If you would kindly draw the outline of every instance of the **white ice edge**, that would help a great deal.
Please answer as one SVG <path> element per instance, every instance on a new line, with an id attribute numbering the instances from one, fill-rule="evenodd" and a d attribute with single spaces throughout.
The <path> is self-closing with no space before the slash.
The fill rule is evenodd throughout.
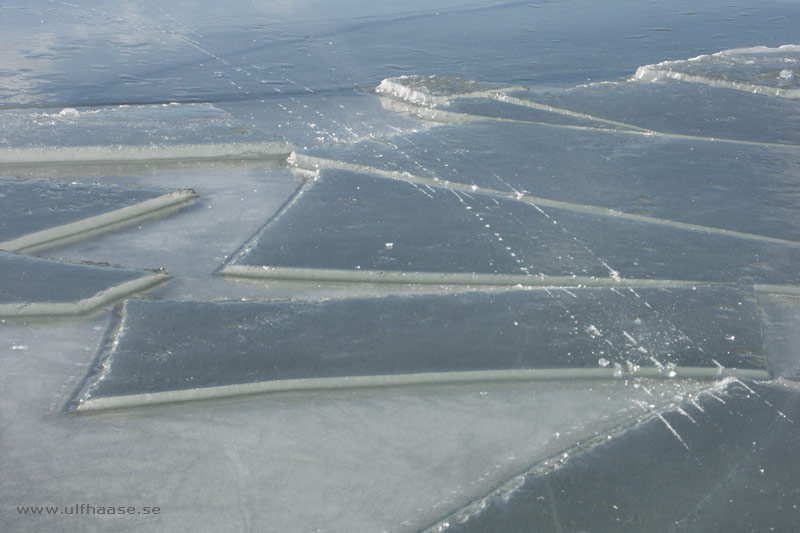
<path id="1" fill-rule="evenodd" d="M 23 164 L 111 162 L 190 160 L 249 159 L 273 159 L 286 157 L 297 147 L 292 143 L 280 141 L 270 142 L 189 144 L 159 146 L 155 145 L 85 146 L 56 146 L 0 148 L 0 164 L 18 165 Z"/>
<path id="2" fill-rule="evenodd" d="M 457 285 L 471 285 L 552 288 L 596 288 L 613 287 L 628 288 L 668 288 L 710 286 L 722 285 L 721 283 L 681 280 L 585 277 L 575 276 L 535 276 L 519 274 L 499 274 L 477 273 L 399 271 L 327 269 L 292 267 L 256 266 L 231 264 L 226 266 L 218 273 L 222 276 L 255 279 L 338 282 L 412 284 Z"/>
<path id="3" fill-rule="evenodd" d="M 412 79 L 407 76 L 392 78 L 386 78 L 376 87 L 376 93 L 398 100 L 420 106 L 433 107 L 446 104 L 450 101 L 458 99 L 462 99 L 486 97 L 490 97 L 508 92 L 527 91 L 527 87 L 515 86 L 499 87 L 449 95 L 434 95 L 421 90 L 412 89 L 401 82 L 405 79 Z"/>
<path id="4" fill-rule="evenodd" d="M 290 379 L 159 392 L 79 399 L 79 405 L 71 410 L 81 412 L 169 403 L 222 398 L 276 392 L 303 391 L 436 384 L 447 384 L 504 381 L 524 381 L 647 378 L 676 379 L 715 379 L 728 376 L 751 379 L 769 379 L 768 371 L 746 369 L 695 367 L 676 367 L 669 370 L 676 373 L 671 377 L 657 367 L 643 367 L 632 373 L 624 372 L 621 376 L 616 368 L 568 368 L 462 371 L 363 376 L 350 376 L 327 378 L 310 378 Z"/>
<path id="5" fill-rule="evenodd" d="M 171 192 L 136 204 L 67 224 L 32 233 L 0 243 L 0 249 L 13 252 L 28 252 L 39 251 L 57 246 L 76 239 L 105 232 L 112 231 L 121 225 L 125 225 L 166 214 L 184 207 L 190 202 L 197 198 L 196 191 L 189 189 Z"/>
<path id="6" fill-rule="evenodd" d="M 440 188 L 504 197 L 539 207 L 549 207 L 582 213 L 615 218 L 688 230 L 721 235 L 741 239 L 765 242 L 793 247 L 800 247 L 800 242 L 754 234 L 635 214 L 597 206 L 554 200 L 522 194 L 517 192 L 501 191 L 477 186 L 418 176 L 403 172 L 382 170 L 378 168 L 294 152 L 288 159 L 289 165 L 308 171 L 318 171 L 322 169 L 340 169 Z"/>
<path id="7" fill-rule="evenodd" d="M 148 275 L 113 286 L 97 293 L 91 297 L 71 302 L 47 302 L 0 304 L 0 317 L 17 317 L 70 316 L 81 315 L 117 301 L 129 295 L 149 289 L 170 279 L 170 275 L 166 273 L 153 273 Z"/>

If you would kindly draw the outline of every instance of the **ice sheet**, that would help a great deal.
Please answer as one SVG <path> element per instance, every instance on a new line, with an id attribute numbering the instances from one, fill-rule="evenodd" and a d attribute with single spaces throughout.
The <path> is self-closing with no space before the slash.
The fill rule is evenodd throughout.
<path id="1" fill-rule="evenodd" d="M 307 149 L 372 139 L 388 146 L 427 127 L 416 118 L 385 108 L 373 91 L 384 79 L 405 75 L 444 76 L 531 89 L 500 101 L 472 98 L 433 109 L 445 123 L 457 116 L 472 132 L 479 114 L 493 124 L 550 121 L 549 130 L 597 133 L 677 140 L 681 134 L 739 141 L 740 151 L 708 152 L 694 162 L 703 173 L 682 180 L 661 167 L 681 169 L 685 151 L 668 149 L 642 168 L 638 179 L 659 178 L 648 199 L 623 163 L 643 149 L 595 140 L 598 157 L 573 157 L 588 144 L 565 135 L 559 148 L 543 142 L 542 153 L 553 149 L 552 182 L 516 192 L 498 181 L 494 198 L 536 205 L 551 216 L 566 211 L 641 223 L 638 212 L 673 230 L 722 237 L 733 224 L 742 233 L 723 250 L 711 247 L 709 267 L 744 287 L 761 280 L 792 280 L 796 257 L 746 248 L 744 255 L 760 255 L 751 266 L 720 270 L 719 258 L 735 257 L 742 242 L 797 241 L 796 149 L 748 150 L 769 143 L 796 143 L 796 101 L 668 80 L 656 83 L 622 81 L 612 97 L 587 102 L 591 91 L 631 78 L 639 66 L 712 54 L 724 49 L 796 42 L 800 3 L 773 0 L 734 4 L 726 0 L 696 3 L 569 0 L 543 3 L 440 0 L 369 4 L 353 0 L 133 2 L 5 0 L 0 7 L 0 107 L 11 114 L 59 113 L 118 107 L 207 102 L 232 114 L 238 127 L 279 135 Z M 22 516 L 13 506 L 88 503 L 162 505 L 159 517 L 115 517 L 113 527 L 125 530 L 418 531 L 547 457 L 659 412 L 692 449 L 703 443 L 688 439 L 667 409 L 704 389 L 719 396 L 716 384 L 682 379 L 480 383 L 270 394 L 69 416 L 60 411 L 92 366 L 110 319 L 108 311 L 76 321 L 0 321 L 0 441 L 0 499 L 9 505 L 0 515 L 2 531 L 106 530 L 108 516 Z M 290 173 L 256 158 L 241 166 L 237 161 L 154 164 L 17 166 L 1 174 L 50 176 L 69 181 L 197 189 L 200 199 L 179 216 L 58 249 L 61 256 L 142 267 L 167 266 L 176 279 L 158 288 L 152 297 L 205 305 L 212 299 L 311 299 L 414 292 L 449 294 L 475 286 L 229 279 L 211 275 L 296 192 Z M 709 314 L 727 324 L 762 313 L 766 351 L 779 375 L 795 376 L 796 317 L 791 306 L 764 300 L 764 287 L 758 287 L 758 303 L 733 301 Z M 531 144 L 519 143 L 502 166 L 484 166 L 467 152 L 490 147 L 478 136 L 470 144 L 444 145 L 426 136 L 430 157 L 414 152 L 412 176 L 443 176 L 463 158 L 478 176 L 531 174 Z M 717 490 L 744 513 L 763 503 L 752 516 L 763 516 L 793 490 L 771 479 L 734 472 Z M 666 497 L 644 502 L 653 515 L 681 496 L 683 477 L 670 477 L 669 463 L 683 458 L 656 448 L 620 450 L 620 469 L 602 477 L 595 497 L 614 493 L 614 479 L 625 478 L 628 456 L 649 452 Z M 570 232 L 557 242 L 564 247 L 578 239 L 608 265 L 595 280 L 631 296 L 613 257 L 631 254 L 621 246 L 604 248 L 609 235 Z M 607 165 L 631 195 L 580 177 Z M 518 105 L 512 98 L 549 103 L 594 119 Z M 710 443 L 722 414 L 702 420 L 686 409 Z M 733 182 L 712 181 L 719 195 L 689 186 L 728 173 Z M 767 471 L 783 472 L 796 430 L 779 447 L 784 458 Z M 547 199 L 562 181 L 574 207 Z M 751 495 L 745 500 L 732 492 L 748 486 L 764 490 L 770 501 Z M 714 231 L 679 221 L 706 219 L 726 222 Z M 712 512 L 698 530 L 730 525 Z M 728 331 L 687 312 L 687 319 L 716 332 Z M 630 247 L 649 246 L 651 234 L 642 229 Z M 668 248 L 673 256 L 694 251 L 675 239 Z M 595 120 L 631 120 L 646 132 Z M 742 411 L 762 402 L 763 391 L 744 399 Z M 586 84 L 566 106 L 562 90 Z M 697 197 L 693 203 L 670 189 L 669 181 Z M 718 447 L 720 458 L 742 459 L 735 449 Z M 449 186 L 457 193 L 476 194 L 468 182 Z M 622 211 L 590 208 L 596 197 Z M 649 295 L 626 308 L 648 311 Z M 685 450 L 661 420 L 663 437 Z M 398 251 L 396 242 L 385 240 L 380 249 Z M 505 139 L 488 135 L 497 150 Z M 703 475 L 699 464 L 687 479 Z M 700 334 L 694 346 L 710 343 Z"/>
<path id="2" fill-rule="evenodd" d="M 508 379 L 610 378 L 627 376 L 674 377 L 713 377 L 728 374 L 768 377 L 754 298 L 746 292 L 723 287 L 695 289 L 655 289 L 626 290 L 606 289 L 542 290 L 491 294 L 429 295 L 335 300 L 319 303 L 242 302 L 214 303 L 126 300 L 118 325 L 110 330 L 105 349 L 70 408 L 84 410 L 246 394 L 255 392 Z"/>
<path id="3" fill-rule="evenodd" d="M 151 271 L 131 270 L 96 264 L 78 264 L 37 258 L 0 251 L 0 317 L 24 317 L 77 315 L 88 312 L 154 286 L 167 280 L 170 276 L 164 271 Z"/>
<path id="4" fill-rule="evenodd" d="M 512 479 L 495 492 L 448 517 L 426 531 L 484 531 L 513 532 L 527 529 L 532 524 L 558 531 L 660 531 L 721 529 L 726 530 L 794 530 L 798 524 L 794 492 L 800 470 L 793 444 L 795 423 L 800 417 L 800 405 L 796 390 L 770 387 L 734 379 L 718 390 L 706 392 L 612 438 L 601 435 L 536 466 L 526 474 Z"/>
<path id="5" fill-rule="evenodd" d="M 221 271 L 224 275 L 254 277 L 294 277 L 298 279 L 381 280 L 404 282 L 563 285 L 616 285 L 624 280 L 635 285 L 647 280 L 664 286 L 702 282 L 797 284 L 800 279 L 795 265 L 800 258 L 800 247 L 755 240 L 744 240 L 724 235 L 562 209 L 544 208 L 512 198 L 451 189 L 438 182 L 430 185 L 339 170 L 327 170 L 310 185 Z"/>

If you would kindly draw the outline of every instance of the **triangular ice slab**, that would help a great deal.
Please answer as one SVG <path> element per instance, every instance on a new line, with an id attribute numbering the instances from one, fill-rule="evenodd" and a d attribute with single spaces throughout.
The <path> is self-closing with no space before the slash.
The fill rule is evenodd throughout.
<path id="1" fill-rule="evenodd" d="M 150 288 L 169 279 L 169 275 L 163 271 L 132 270 L 94 264 L 78 264 L 37 258 L 0 251 L 0 317 L 70 316 L 83 314 L 116 301 L 124 297 Z"/>

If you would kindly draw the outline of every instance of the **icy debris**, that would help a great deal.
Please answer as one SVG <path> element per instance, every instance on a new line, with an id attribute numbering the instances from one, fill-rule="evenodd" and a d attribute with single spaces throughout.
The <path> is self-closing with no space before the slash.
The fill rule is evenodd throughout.
<path id="1" fill-rule="evenodd" d="M 639 67 L 633 79 L 644 82 L 656 81 L 663 77 L 686 82 L 705 84 L 710 86 L 793 99 L 800 99 L 800 77 L 794 75 L 793 71 L 800 68 L 800 45 L 789 44 L 774 48 L 764 46 L 724 50 L 710 55 L 702 55 L 686 60 L 665 61 L 660 63 Z"/>
<path id="2" fill-rule="evenodd" d="M 434 107 L 446 104 L 453 99 L 465 98 L 486 97 L 496 94 L 514 91 L 523 91 L 527 89 L 519 86 L 514 86 L 448 77 L 436 76 L 405 76 L 384 79 L 375 90 L 378 94 L 407 102 L 418 106 Z"/>

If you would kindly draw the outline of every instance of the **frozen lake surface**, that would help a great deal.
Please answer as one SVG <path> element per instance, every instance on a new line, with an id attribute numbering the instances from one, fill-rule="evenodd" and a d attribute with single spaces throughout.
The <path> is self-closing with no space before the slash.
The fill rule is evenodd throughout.
<path id="1" fill-rule="evenodd" d="M 800 3 L 785 0 L 733 5 L 728 2 L 544 2 L 436 0 L 379 4 L 349 1 L 212 2 L 40 1 L 0 4 L 0 442 L 0 528 L 4 531 L 212 530 L 219 531 L 520 531 L 537 524 L 548 530 L 706 531 L 715 528 L 800 529 L 796 443 L 800 413 L 800 127 Z"/>

